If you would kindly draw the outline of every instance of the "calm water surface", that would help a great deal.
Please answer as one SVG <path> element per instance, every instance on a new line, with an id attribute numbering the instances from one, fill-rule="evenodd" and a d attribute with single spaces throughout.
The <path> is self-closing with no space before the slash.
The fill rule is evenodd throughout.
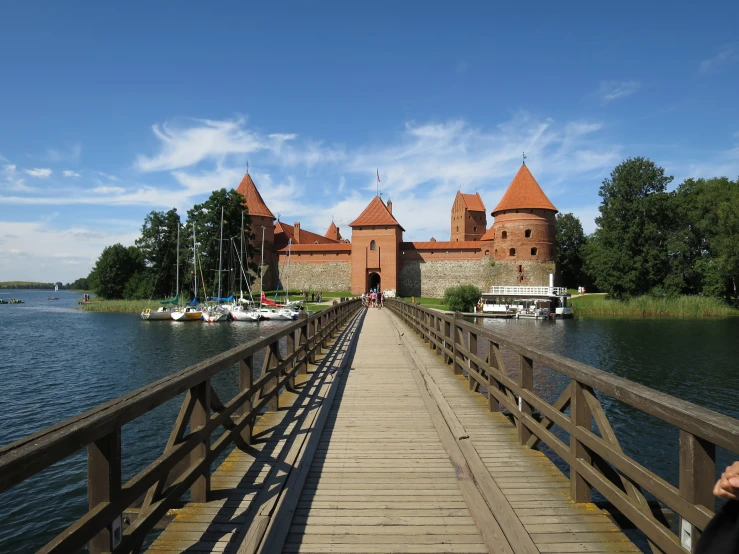
<path id="1" fill-rule="evenodd" d="M 75 307 L 80 294 L 59 291 L 60 301 L 45 301 L 48 291 L 1 291 L 0 296 L 25 298 L 25 305 L 0 305 L 0 349 L 0 380 L 4 389 L 0 409 L 0 446 L 10 442 L 244 342 L 275 330 L 280 323 L 240 323 L 205 325 L 200 323 L 143 322 L 136 315 L 85 313 Z M 645 320 L 577 319 L 553 322 L 485 320 L 485 325 L 530 343 L 734 417 L 739 417 L 739 320 Z M 86 511 L 86 454 L 82 451 L 0 496 L 0 552 L 34 552 Z M 622 404 L 605 398 L 602 402 L 626 452 L 673 483 L 677 481 L 677 431 Z M 123 428 L 124 479 L 129 478 L 160 454 L 182 399 L 175 399 Z M 564 381 L 545 368 L 536 367 L 536 391 L 551 400 L 564 385 Z M 236 371 L 223 372 L 213 384 L 223 399 L 229 399 L 238 388 Z M 730 456 L 720 451 L 719 463 L 725 463 Z"/>

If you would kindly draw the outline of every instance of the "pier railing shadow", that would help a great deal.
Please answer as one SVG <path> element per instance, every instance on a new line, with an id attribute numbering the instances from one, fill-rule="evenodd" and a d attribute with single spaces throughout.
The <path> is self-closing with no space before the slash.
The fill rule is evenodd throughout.
<path id="1" fill-rule="evenodd" d="M 309 363 L 315 363 L 315 353 L 361 308 L 360 300 L 350 300 L 289 324 L 269 335 L 229 350 L 27 437 L 0 448 L 0 493 L 83 449 L 87 450 L 87 473 L 88 511 L 39 551 L 65 553 L 88 547 L 91 554 L 103 552 L 121 553 L 138 551 L 149 533 L 171 508 L 179 507 L 189 490 L 191 502 L 205 502 L 211 499 L 211 464 L 232 444 L 248 452 L 253 441 L 252 428 L 261 413 L 278 410 L 280 392 L 296 387 L 295 375 L 307 373 Z M 121 427 L 183 393 L 184 400 L 162 455 L 124 484 L 122 480 Z M 211 378 L 235 366 L 239 367 L 239 392 L 227 402 L 222 401 L 212 386 Z M 127 528 L 123 528 L 122 515 L 126 512 L 137 514 Z M 254 361 L 263 351 L 264 361 L 256 379 Z M 219 428 L 223 428 L 222 434 L 212 441 Z"/>
<path id="2" fill-rule="evenodd" d="M 455 374 L 462 375 L 469 381 L 469 388 L 486 396 L 490 411 L 504 410 L 517 426 L 519 444 L 535 449 L 541 442 L 569 467 L 570 495 L 574 502 L 589 503 L 595 490 L 606 499 L 608 509 L 627 520 L 646 536 L 652 551 L 679 554 L 694 551 L 698 538 L 714 514 L 715 502 L 712 491 L 716 476 L 716 447 L 739 455 L 739 420 L 713 411 L 573 360 L 523 343 L 464 320 L 461 315 L 445 313 L 389 298 L 385 304 L 439 354 Z M 598 396 L 610 397 L 679 430 L 679 485 L 673 485 L 627 455 L 621 445 Z M 541 364 L 569 381 L 559 397 L 551 403 L 534 393 L 534 362 Z M 518 359 L 518 367 L 511 372 L 502 354 L 503 348 Z M 665 514 L 676 514 L 680 523 L 673 527 Z"/>

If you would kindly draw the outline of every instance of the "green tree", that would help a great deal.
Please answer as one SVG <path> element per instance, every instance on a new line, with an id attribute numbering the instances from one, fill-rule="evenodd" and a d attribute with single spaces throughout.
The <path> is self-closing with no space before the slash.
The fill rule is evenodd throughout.
<path id="1" fill-rule="evenodd" d="M 443 303 L 448 306 L 449 310 L 464 312 L 471 312 L 473 308 L 481 298 L 481 292 L 479 288 L 473 285 L 461 285 L 447 288 L 444 294 Z"/>
<path id="2" fill-rule="evenodd" d="M 136 246 L 124 247 L 120 243 L 104 248 L 88 278 L 88 283 L 91 289 L 99 296 L 106 299 L 121 299 L 125 297 L 124 293 L 128 282 L 135 274 L 144 272 L 145 268 L 143 256 Z"/>
<path id="3" fill-rule="evenodd" d="M 557 213 L 556 218 L 556 241 L 557 265 L 565 286 L 576 287 L 582 285 L 582 269 L 583 265 L 582 250 L 586 240 L 580 220 L 571 213 L 563 214 Z"/>
<path id="4" fill-rule="evenodd" d="M 585 270 L 599 289 L 619 298 L 648 293 L 653 287 L 663 284 L 670 270 L 667 245 L 671 221 L 669 196 L 665 189 L 674 177 L 664 175 L 664 169 L 655 165 L 651 160 L 639 157 L 627 159 L 616 167 L 609 178 L 604 180 L 599 192 L 601 197 L 600 216 L 596 219 L 597 229 L 583 249 Z"/>
<path id="5" fill-rule="evenodd" d="M 181 226 L 180 217 L 175 208 L 166 212 L 160 211 L 152 211 L 145 218 L 140 238 L 135 241 L 142 254 L 147 268 L 147 274 L 146 278 L 142 275 L 139 279 L 148 282 L 154 296 L 159 297 L 164 297 L 176 294 L 177 270 L 177 235 Z"/>
<path id="6" fill-rule="evenodd" d="M 73 290 L 89 290 L 88 278 L 79 278 L 65 288 Z"/>
<path id="7" fill-rule="evenodd" d="M 221 210 L 223 207 L 223 248 L 224 270 L 228 269 L 226 262 L 232 237 L 238 247 L 241 230 L 242 212 L 244 216 L 245 235 L 244 240 L 248 260 L 254 260 L 256 252 L 249 244 L 253 237 L 250 220 L 243 196 L 234 190 L 221 189 L 213 192 L 205 202 L 196 205 L 187 212 L 188 217 L 185 232 L 191 236 L 194 224 L 198 246 L 198 281 L 201 282 L 201 276 L 205 280 L 203 293 L 199 293 L 202 297 L 217 295 Z M 223 273 L 222 295 L 229 295 L 227 273 Z M 188 280 L 188 288 L 193 285 Z M 252 263 L 252 267 L 257 267 Z"/>

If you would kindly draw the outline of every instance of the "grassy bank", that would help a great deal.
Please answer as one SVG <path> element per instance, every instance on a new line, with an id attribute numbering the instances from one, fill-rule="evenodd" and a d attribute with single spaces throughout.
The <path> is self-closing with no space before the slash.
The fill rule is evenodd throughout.
<path id="1" fill-rule="evenodd" d="M 120 313 L 134 313 L 139 314 L 146 308 L 156 309 L 160 306 L 159 301 L 137 300 L 107 300 L 94 298 L 90 302 L 79 305 L 84 311 L 95 312 Z"/>
<path id="2" fill-rule="evenodd" d="M 739 310 L 729 307 L 719 300 L 713 298 L 694 296 L 681 296 L 670 298 L 655 298 L 647 296 L 642 296 L 623 301 L 609 299 L 603 294 L 587 294 L 570 300 L 576 316 L 587 315 L 633 317 L 722 317 L 739 315 Z"/>
<path id="3" fill-rule="evenodd" d="M 416 304 L 420 304 L 425 308 L 429 308 L 443 310 L 448 310 L 449 308 L 443 304 L 441 298 L 421 297 L 414 297 L 413 299 Z M 408 302 L 411 302 L 411 297 L 403 298 L 399 297 L 398 299 Z"/>

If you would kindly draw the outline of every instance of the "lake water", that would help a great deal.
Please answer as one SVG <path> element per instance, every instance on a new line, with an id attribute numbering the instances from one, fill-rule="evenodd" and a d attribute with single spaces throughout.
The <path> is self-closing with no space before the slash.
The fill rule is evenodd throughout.
<path id="1" fill-rule="evenodd" d="M 275 330 L 280 323 L 238 323 L 206 325 L 198 323 L 143 322 L 137 315 L 82 312 L 76 308 L 79 293 L 38 291 L 0 291 L 0 296 L 24 298 L 26 305 L 0 305 L 0 349 L 0 378 L 4 391 L 0 408 L 0 445 L 4 445 L 229 348 Z M 646 320 L 576 319 L 556 322 L 486 320 L 484 324 L 525 341 L 720 412 L 739 418 L 739 339 L 739 320 Z M 0 495 L 0 552 L 34 552 L 86 511 L 86 476 L 85 455 L 83 451 Z M 605 408 L 626 452 L 672 482 L 677 483 L 677 432 L 619 403 L 604 398 Z M 160 454 L 180 404 L 177 398 L 123 428 L 124 479 L 130 477 Z M 224 372 L 213 383 L 223 400 L 230 398 L 238 388 L 236 372 Z M 544 396 L 556 393 L 559 381 L 545 370 L 537 369 L 537 388 Z M 719 464 L 728 461 L 728 454 L 719 452 Z M 60 297 L 58 301 L 44 300 L 50 293 Z"/>

